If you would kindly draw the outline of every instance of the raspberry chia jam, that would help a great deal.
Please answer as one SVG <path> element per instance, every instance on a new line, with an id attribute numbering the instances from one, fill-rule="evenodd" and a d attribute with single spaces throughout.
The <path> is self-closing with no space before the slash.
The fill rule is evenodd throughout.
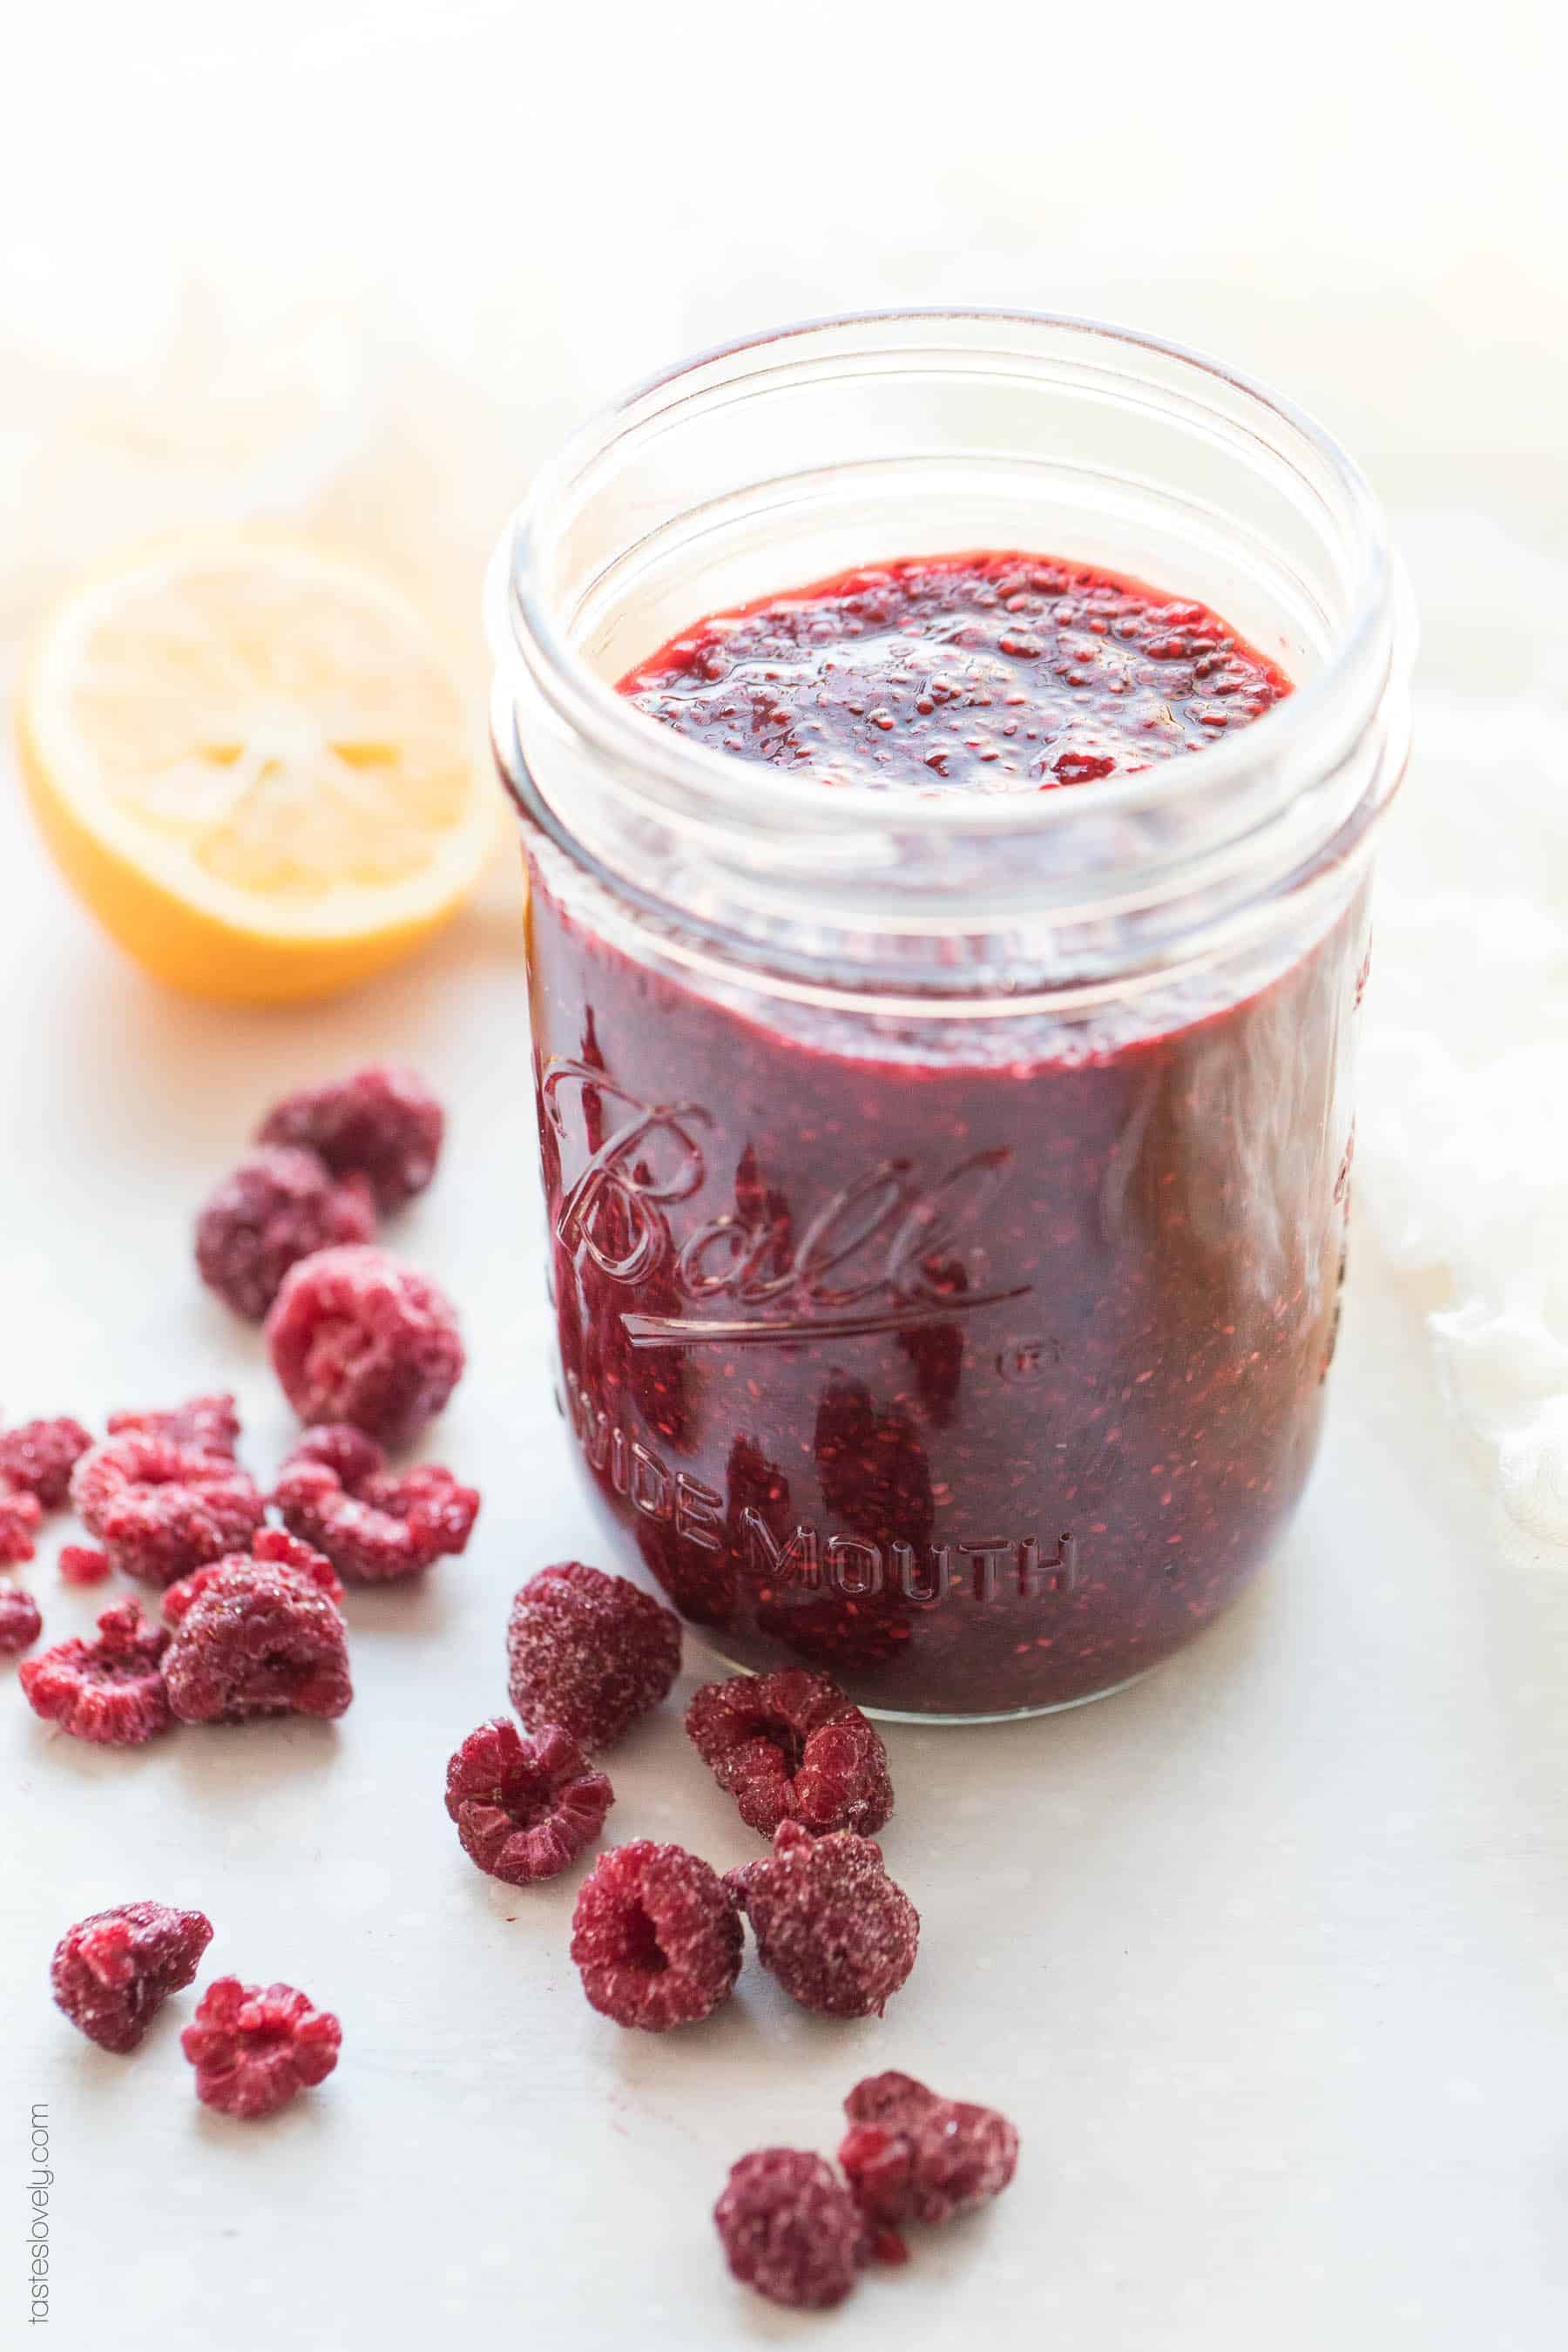
<path id="1" fill-rule="evenodd" d="M 512 530 L 493 575 L 497 751 L 526 825 L 531 1000 L 563 1412 L 614 1545 L 731 1663 L 825 1668 L 865 1706 L 922 1717 L 977 1718 L 1068 1705 L 1122 1685 L 1190 1639 L 1267 1559 L 1312 1465 L 1338 1313 L 1352 1146 L 1348 1070 L 1365 961 L 1369 853 L 1404 761 L 1409 630 L 1373 508 L 1350 464 L 1306 419 L 1187 353 L 1066 320 L 916 314 L 826 322 L 712 354 L 648 385 L 565 453 Z"/>

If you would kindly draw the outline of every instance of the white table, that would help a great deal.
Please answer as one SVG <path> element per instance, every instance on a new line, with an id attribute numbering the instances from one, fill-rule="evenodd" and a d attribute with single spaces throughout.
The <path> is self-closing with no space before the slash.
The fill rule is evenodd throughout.
<path id="1" fill-rule="evenodd" d="M 1298 1528 L 1268 1579 L 1184 1658 L 1119 1698 L 1033 1725 L 889 1734 L 900 1806 L 884 1844 L 925 1920 L 919 1968 L 882 2024 L 809 2020 L 750 1965 L 737 2000 L 709 2026 L 660 2039 L 623 2032 L 588 2011 L 564 1950 L 578 1873 L 528 1893 L 489 1883 L 464 1858 L 441 1805 L 443 1764 L 460 1735 L 505 1703 L 501 1631 L 512 1587 L 542 1562 L 595 1547 L 548 1392 L 516 887 L 507 866 L 446 943 L 384 987 L 322 1012 L 237 1014 L 171 999 L 124 966 L 66 898 L 8 793 L 0 803 L 0 991 L 9 1148 L 0 1163 L 0 1402 L 8 1417 L 164 1402 L 215 1384 L 239 1391 L 252 1466 L 269 1475 L 290 1428 L 254 1337 L 202 1293 L 188 1262 L 192 1208 L 278 1090 L 372 1053 L 406 1056 L 452 1103 L 451 1151 L 437 1188 L 393 1239 L 448 1285 L 466 1312 L 472 1368 L 433 1448 L 486 1494 L 472 1549 L 414 1591 L 350 1601 L 358 1700 L 343 1722 L 178 1734 L 137 1754 L 100 1753 L 55 1737 L 0 1692 L 3 1811 L 0 2342 L 138 2352 L 336 2352 L 502 2343 L 539 2351 L 808 2341 L 937 2347 L 972 2340 L 1146 2352 L 1321 2352 L 1330 2345 L 1543 2352 L 1562 2341 L 1568 2274 L 1568 1835 L 1563 1825 L 1568 1599 L 1501 1571 L 1434 1391 L 1421 1328 L 1360 1253 L 1323 1460 Z M 825 2323 L 774 2312 L 729 2282 L 707 2214 L 731 2159 L 770 2140 L 832 2149 L 842 2093 L 886 2064 L 1007 2107 L 1025 2138 L 1018 2184 L 985 2218 L 931 2239 Z M 268 2126 L 239 2127 L 198 2108 L 177 2041 L 191 1996 L 174 2000 L 131 2062 L 96 2053 L 50 2007 L 45 1974 L 56 1937 L 83 1912 L 143 1895 L 205 1907 L 218 1928 L 207 1968 L 298 1983 L 344 2021 L 339 2073 Z M 672 1704 L 615 1754 L 613 1833 L 686 1840 L 722 1867 L 761 1851 L 688 1749 Z M 41 2340 L 23 2327 L 27 2115 L 47 2102 L 55 2169 L 53 2321 Z M 54 1638 L 86 1627 L 101 1598 L 58 1586 L 53 1527 L 32 1581 Z"/>

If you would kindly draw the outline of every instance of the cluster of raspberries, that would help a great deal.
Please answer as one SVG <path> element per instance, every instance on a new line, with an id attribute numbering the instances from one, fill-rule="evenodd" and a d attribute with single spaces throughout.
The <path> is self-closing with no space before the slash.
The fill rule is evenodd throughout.
<path id="1" fill-rule="evenodd" d="M 215 1930 L 204 1913 L 134 1901 L 89 1916 L 70 1927 L 55 1949 L 50 1981 L 58 2006 L 85 2035 L 105 2051 L 127 2055 L 138 2047 L 167 1998 L 191 1985 Z M 342 2036 L 337 2017 L 316 2009 L 304 1993 L 280 1983 L 257 1988 L 228 1975 L 208 1985 L 181 2038 L 184 2053 L 195 2070 L 195 2095 L 204 2105 L 240 2119 L 254 2120 L 271 2115 L 334 2071 Z"/>
<path id="2" fill-rule="evenodd" d="M 705 1860 L 679 1846 L 638 1838 L 603 1853 L 579 1892 L 570 1948 L 591 2005 L 620 2024 L 657 2032 L 707 2018 L 731 1994 L 742 1960 L 744 1918 L 750 1919 L 761 1963 L 798 2003 L 819 2013 L 852 2019 L 880 2013 L 909 1975 L 918 1949 L 919 1913 L 889 1874 L 873 1837 L 893 1810 L 886 1749 L 874 1727 L 826 1676 L 793 1669 L 704 1685 L 690 1700 L 686 1730 L 749 1826 L 772 1838 L 772 1853 L 721 1877 Z M 468 1736 L 447 1766 L 447 1804 L 465 1850 L 482 1870 L 518 1886 L 557 1874 L 602 1833 L 615 1790 L 595 1759 L 669 1693 L 680 1666 L 679 1621 L 628 1580 L 573 1561 L 543 1570 L 517 1592 L 509 1626 L 510 1695 L 528 1733 L 498 1717 Z"/>
<path id="3" fill-rule="evenodd" d="M 734 2277 L 775 2303 L 799 2308 L 831 2308 L 847 2298 L 867 2262 L 903 2263 L 909 2258 L 902 2226 L 940 2224 L 984 2205 L 1007 2187 L 1016 2173 L 1019 2134 L 995 2109 L 940 2096 L 906 2074 L 889 2072 L 860 2081 L 844 2102 L 850 2128 L 837 2149 L 837 2168 L 812 2152 L 773 2147 L 746 2155 L 732 2167 L 713 2218 Z"/>

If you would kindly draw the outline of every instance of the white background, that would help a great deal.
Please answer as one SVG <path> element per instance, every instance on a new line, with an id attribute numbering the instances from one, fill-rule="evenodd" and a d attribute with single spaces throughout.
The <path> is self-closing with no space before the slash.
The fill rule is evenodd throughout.
<path id="1" fill-rule="evenodd" d="M 324 1012 L 239 1015 L 174 1002 L 121 964 L 57 885 L 7 788 L 0 808 L 0 1051 L 11 1144 L 0 1166 L 0 1410 L 102 1412 L 218 1383 L 241 1390 L 256 1469 L 269 1474 L 288 1431 L 253 1340 L 200 1293 L 187 1263 L 190 1210 L 272 1092 L 373 1050 L 414 1059 L 454 1101 L 450 1165 L 396 1240 L 465 1306 L 473 1368 L 435 1444 L 488 1498 L 472 1549 L 419 1593 L 352 1602 L 359 1701 L 342 1725 L 181 1734 L 137 1758 L 92 1755 L 0 1706 L 0 2345 L 24 2341 L 25 2108 L 49 2101 L 57 2170 L 55 2343 L 323 2352 L 518 2339 L 541 2347 L 1055 2341 L 1121 2352 L 1318 2352 L 1326 2344 L 1550 2352 L 1568 2310 L 1564 1591 L 1500 1570 L 1478 1484 L 1442 1418 L 1420 1322 L 1362 1246 L 1322 1469 L 1274 1573 L 1186 1659 L 1110 1704 L 1033 1727 L 892 1736 L 900 1807 L 884 1843 L 926 1920 L 920 1968 L 880 2027 L 807 2021 L 756 1976 L 712 2026 L 656 2042 L 594 2018 L 563 1957 L 574 1883 L 514 1895 L 470 1870 L 439 1805 L 446 1754 L 503 1696 L 500 1628 L 521 1576 L 588 1541 L 547 1397 L 515 888 L 504 867 L 446 944 L 382 988 Z M 13 28 L 0 195 L 0 454 L 24 496 L 39 446 L 37 366 L 111 386 L 148 364 L 196 272 L 258 333 L 300 299 L 377 312 L 500 420 L 502 458 L 479 503 L 496 520 L 547 441 L 591 399 L 691 343 L 793 314 L 883 299 L 982 299 L 1089 310 L 1172 332 L 1278 377 L 1345 435 L 1394 505 L 1426 603 L 1426 712 L 1560 683 L 1568 352 L 1558 89 L 1535 10 L 1492 6 L 1450 38 L 1437 13 L 1400 7 L 836 8 L 524 11 L 279 0 L 262 11 L 150 0 L 135 11 L 57 5 Z M 728 2284 L 705 2216 L 730 2160 L 768 2139 L 831 2147 L 842 2092 L 884 2063 L 1009 2106 L 1025 2128 L 1026 2163 L 1007 2200 L 821 2322 L 774 2315 Z M 53 1940 L 82 1911 L 142 1893 L 204 1906 L 219 1927 L 210 1965 L 297 1981 L 344 2017 L 341 2071 L 276 2125 L 250 2132 L 201 2115 L 177 2048 L 181 2000 L 130 2063 L 91 2052 L 49 2008 L 42 1979 Z M 614 1833 L 681 1837 L 722 1866 L 757 1849 L 685 1749 L 673 1707 L 616 1755 Z M 89 1621 L 55 1579 L 49 1542 L 34 1580 L 55 1636 Z"/>

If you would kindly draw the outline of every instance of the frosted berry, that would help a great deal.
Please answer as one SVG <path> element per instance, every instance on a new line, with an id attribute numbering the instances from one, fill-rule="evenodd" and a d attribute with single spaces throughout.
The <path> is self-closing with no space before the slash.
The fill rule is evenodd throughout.
<path id="1" fill-rule="evenodd" d="M 123 2055 L 137 2047 L 166 1998 L 190 1984 L 215 1931 L 203 1913 L 175 1909 L 154 1902 L 132 1902 L 86 1917 L 68 1929 L 56 1948 L 51 1964 L 51 1984 L 56 2003 L 85 2035 L 103 2049 Z"/>
<path id="2" fill-rule="evenodd" d="M 162 1586 L 199 1566 L 244 1546 L 264 1517 L 264 1501 L 248 1475 L 226 1455 L 204 1454 L 163 1437 L 130 1433 L 111 1437 L 82 1457 L 73 1473 L 71 1496 L 82 1521 L 121 1570 Z"/>
<path id="3" fill-rule="evenodd" d="M 28 1649 L 37 1641 L 42 1631 L 41 1614 L 33 1597 L 19 1587 L 0 1586 L 0 1656 L 16 1656 Z"/>
<path id="4" fill-rule="evenodd" d="M 679 1846 L 641 1839 L 610 1850 L 600 1857 L 580 1892 L 574 1914 L 571 1954 L 592 2007 L 623 2026 L 662 2032 L 707 2018 L 730 1997 L 741 1965 L 743 1937 L 740 1916 L 727 1886 L 706 1862 Z"/>
<path id="5" fill-rule="evenodd" d="M 508 1633 L 510 1700 L 526 1724 L 556 1723 L 594 1750 L 615 1745 L 639 1717 L 665 1698 L 680 1670 L 679 1620 L 630 1581 L 573 1560 L 544 1569 L 522 1586 L 514 1598 Z"/>
<path id="6" fill-rule="evenodd" d="M 68 1416 L 35 1420 L 0 1433 L 0 1487 L 29 1493 L 45 1511 L 61 1508 L 68 1499 L 72 1471 L 78 1459 L 92 1444 L 90 1435 L 80 1423 Z"/>
<path id="7" fill-rule="evenodd" d="M 43 1514 L 37 1497 L 28 1491 L 0 1481 L 0 1568 L 24 1564 L 35 1556 L 34 1536 Z"/>
<path id="8" fill-rule="evenodd" d="M 179 1447 L 234 1457 L 242 1429 L 232 1394 L 225 1393 L 195 1396 L 174 1408 L 117 1412 L 110 1415 L 106 1425 L 110 1435 L 140 1434 L 164 1438 Z"/>
<path id="9" fill-rule="evenodd" d="M 325 1554 L 345 1577 L 362 1582 L 388 1582 L 420 1573 L 444 1555 L 460 1553 L 466 1547 L 480 1503 L 478 1491 L 459 1485 L 449 1471 L 436 1465 L 420 1465 L 402 1475 L 386 1473 L 382 1448 L 349 1424 L 327 1424 L 308 1430 L 282 1466 L 273 1498 L 289 1529 Z"/>
<path id="10" fill-rule="evenodd" d="M 197 1216 L 195 1243 L 195 1262 L 203 1281 L 242 1318 L 261 1322 L 290 1265 L 317 1251 L 338 1244 L 367 1243 L 374 1238 L 377 1221 L 368 1181 L 358 1175 L 337 1181 L 314 1153 L 289 1147 L 260 1150 L 241 1161 L 211 1192 Z"/>
<path id="11" fill-rule="evenodd" d="M 693 1696 L 686 1715 L 686 1730 L 721 1787 L 735 1797 L 743 1822 L 769 1837 L 785 1821 L 798 1822 L 817 1835 L 847 1828 L 867 1835 L 883 1826 L 893 1808 L 893 1795 L 883 1739 L 867 1718 L 829 1677 L 797 1667 L 757 1676 L 742 1675 L 702 1686 Z"/>
<path id="12" fill-rule="evenodd" d="M 249 1555 L 225 1559 L 199 1571 L 165 1599 L 165 1608 L 177 1621 L 165 1667 L 170 1706 L 177 1718 L 187 1723 L 231 1723 L 297 1713 L 329 1719 L 342 1716 L 353 1700 L 345 1628 L 337 1602 L 341 1591 L 330 1564 L 284 1532 L 268 1528 L 256 1537 Z"/>
<path id="13" fill-rule="evenodd" d="M 170 1637 L 166 1631 L 148 1624 L 134 1600 L 116 1604 L 99 1617 L 97 1641 L 71 1639 L 19 1665 L 17 1676 L 33 1712 L 70 1735 L 98 1745 L 137 1746 L 170 1728 L 172 1719 L 162 1663 Z"/>
<path id="14" fill-rule="evenodd" d="M 940 2223 L 989 2201 L 1009 2184 L 1016 2168 L 1019 2134 L 1010 2121 L 993 2108 L 942 2098 L 906 2074 L 890 2071 L 858 2083 L 844 2104 L 851 2126 L 837 2153 L 857 2201 L 870 2221 L 896 2226 L 905 2222 Z"/>
<path id="15" fill-rule="evenodd" d="M 714 2210 L 714 2220 L 731 2273 L 773 2303 L 795 2308 L 821 2309 L 838 2305 L 851 2291 L 870 2250 L 865 2221 L 842 2180 L 821 2156 L 793 2149 L 771 2147 L 742 2157 L 732 2168 Z"/>
<path id="16" fill-rule="evenodd" d="M 111 1564 L 106 1553 L 94 1548 L 77 1545 L 65 1545 L 58 1553 L 58 1565 L 62 1582 L 78 1587 L 89 1587 L 105 1580 L 110 1572 Z"/>
<path id="17" fill-rule="evenodd" d="M 851 1832 L 840 1832 L 816 1838 L 797 1822 L 785 1822 L 775 1833 L 773 1854 L 726 1874 L 726 1885 L 751 1918 L 760 1959 L 797 2002 L 821 2013 L 849 2019 L 882 2013 L 888 2000 L 906 1980 L 917 1954 L 920 1921 L 914 1905 L 886 1873 L 878 1844 Z"/>
<path id="18" fill-rule="evenodd" d="M 395 1212 L 426 1187 L 435 1173 L 443 1140 L 444 1115 L 438 1101 L 411 1071 L 389 1066 L 374 1064 L 337 1080 L 293 1094 L 269 1111 L 258 1133 L 263 1144 L 303 1146 L 317 1153 L 334 1175 L 363 1174 L 370 1182 L 377 1205 L 384 1214 Z"/>
<path id="19" fill-rule="evenodd" d="M 465 1356 L 454 1309 L 435 1283 L 373 1247 L 331 1248 L 300 1263 L 287 1275 L 268 1318 L 267 1332 L 273 1367 L 290 1402 L 307 1423 L 348 1422 L 389 1448 L 406 1444 L 446 1403 L 464 1370 Z"/>
<path id="20" fill-rule="evenodd" d="M 279 2111 L 304 2089 L 324 2081 L 337 2065 L 342 2032 L 335 2015 L 316 2010 L 305 1994 L 282 1983 L 253 1988 L 230 1976 L 209 1984 L 182 2037 L 183 2053 L 196 2069 L 196 2095 L 205 2105 L 240 2119 L 258 2120 Z"/>
<path id="21" fill-rule="evenodd" d="M 574 1738 L 550 1724 L 525 1739 L 509 1719 L 495 1719 L 468 1735 L 447 1766 L 446 1804 L 464 1849 L 479 1869 L 515 1886 L 555 1876 L 600 1835 L 614 1794 L 609 1779 L 591 1766 Z"/>

